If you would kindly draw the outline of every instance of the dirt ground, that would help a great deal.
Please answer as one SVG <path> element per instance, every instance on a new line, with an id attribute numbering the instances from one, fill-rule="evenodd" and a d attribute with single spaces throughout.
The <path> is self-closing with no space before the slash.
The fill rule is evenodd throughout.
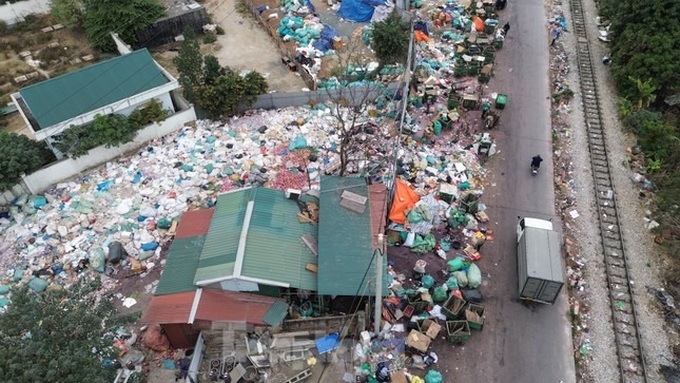
<path id="1" fill-rule="evenodd" d="M 249 13 L 241 12 L 244 8 L 238 0 L 209 0 L 204 5 L 212 15 L 213 23 L 220 25 L 224 30 L 226 34 L 217 36 L 217 43 L 222 49 L 216 49 L 213 53 L 219 60 L 222 65 L 241 70 L 256 70 L 266 77 L 271 91 L 283 92 L 300 91 L 307 86 L 297 73 L 289 71 L 281 60 L 281 55 L 271 36 L 261 27 Z"/>

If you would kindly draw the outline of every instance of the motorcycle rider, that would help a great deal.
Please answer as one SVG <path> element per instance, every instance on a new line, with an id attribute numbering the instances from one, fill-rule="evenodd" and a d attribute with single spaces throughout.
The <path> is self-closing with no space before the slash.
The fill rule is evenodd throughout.
<path id="1" fill-rule="evenodd" d="M 543 160 L 541 156 L 539 155 L 535 155 L 537 156 L 532 157 L 531 166 L 532 169 L 538 170 L 540 167 L 540 165 Z"/>

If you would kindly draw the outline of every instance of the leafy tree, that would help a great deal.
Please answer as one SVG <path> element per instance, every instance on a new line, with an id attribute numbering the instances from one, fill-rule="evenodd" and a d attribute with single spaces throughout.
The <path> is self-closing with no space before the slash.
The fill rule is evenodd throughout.
<path id="1" fill-rule="evenodd" d="M 200 50 L 200 45 L 192 29 L 186 28 L 183 33 L 184 38 L 177 57 L 173 61 L 176 66 L 179 73 L 178 81 L 183 88 L 183 94 L 192 104 L 196 101 L 194 96 L 195 88 L 201 85 L 201 79 L 203 60 Z"/>
<path id="2" fill-rule="evenodd" d="M 85 10 L 84 26 L 89 39 L 96 49 L 103 51 L 115 51 L 115 45 L 108 33 L 117 32 L 123 40 L 130 44 L 137 43 L 136 31 L 144 28 L 152 24 L 164 14 L 164 8 L 155 0 L 84 0 Z"/>
<path id="3" fill-rule="evenodd" d="M 54 156 L 51 151 L 47 148 L 44 142 L 38 142 L 30 139 L 23 135 L 18 135 L 14 133 L 0 132 L 0 165 L 0 190 L 7 190 L 14 186 L 21 178 L 22 173 L 30 173 L 38 169 L 44 165 L 54 160 Z"/>
<path id="4" fill-rule="evenodd" d="M 107 148 L 123 144 L 133 140 L 137 133 L 139 126 L 132 126 L 126 117 L 118 114 L 107 115 L 109 116 L 96 115 L 92 127 L 93 135 Z"/>
<path id="5" fill-rule="evenodd" d="M 381 22 L 375 24 L 372 33 L 372 47 L 382 67 L 389 64 L 404 64 L 408 56 L 409 34 L 409 27 L 408 23 L 401 19 L 400 15 L 396 12 L 392 12 L 388 18 Z"/>
<path id="6" fill-rule="evenodd" d="M 207 55 L 202 59 L 204 60 L 203 75 L 203 84 L 209 85 L 213 85 L 217 79 L 219 77 L 226 74 L 226 70 L 220 65 L 218 59 L 213 55 Z"/>
<path id="7" fill-rule="evenodd" d="M 615 81 L 623 96 L 636 99 L 638 95 L 637 84 L 629 82 L 629 78 L 640 79 L 651 79 L 650 84 L 656 87 L 657 101 L 680 91 L 680 25 L 676 22 L 680 17 L 680 1 L 665 1 L 643 2 L 632 0 L 601 0 L 601 9 L 612 22 L 609 31 L 612 37 L 611 47 L 612 59 L 611 71 Z"/>
<path id="8" fill-rule="evenodd" d="M 256 100 L 257 96 L 261 94 L 266 93 L 268 89 L 268 85 L 265 78 L 258 72 L 254 71 L 251 71 L 244 77 L 246 85 L 245 93 L 244 102 L 248 104 L 252 104 Z"/>
<path id="9" fill-rule="evenodd" d="M 82 28 L 84 25 L 85 15 L 84 11 L 85 7 L 83 0 L 50 0 L 50 15 L 58 22 L 72 28 Z"/>
<path id="10" fill-rule="evenodd" d="M 660 159 L 664 159 L 670 154 L 672 149 L 676 146 L 678 140 L 675 127 L 661 120 L 654 120 L 652 119 L 645 122 L 640 133 L 638 135 L 638 141 L 643 151 L 649 157 Z"/>
<path id="11" fill-rule="evenodd" d="M 102 368 L 103 359 L 115 359 L 115 351 L 111 346 L 111 340 L 103 336 L 106 329 L 130 322 L 135 318 L 128 316 L 118 316 L 110 297 L 99 298 L 96 292 L 102 287 L 99 279 L 84 278 L 67 290 L 61 289 L 49 290 L 36 294 L 24 286 L 12 290 L 11 301 L 8 311 L 1 315 L 0 326 L 0 381 L 10 383 L 37 382 L 56 382 L 71 383 L 91 382 L 95 383 L 111 382 L 115 371 Z"/>

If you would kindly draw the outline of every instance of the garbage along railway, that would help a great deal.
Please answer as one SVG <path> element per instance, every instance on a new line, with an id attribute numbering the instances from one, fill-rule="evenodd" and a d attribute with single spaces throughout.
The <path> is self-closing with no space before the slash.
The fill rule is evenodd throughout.
<path id="1" fill-rule="evenodd" d="M 578 39 L 577 44 L 578 65 L 591 165 L 594 181 L 602 245 L 606 268 L 606 277 L 609 290 L 617 355 L 622 382 L 647 382 L 644 355 L 635 308 L 635 297 L 632 289 L 620 224 L 616 195 L 611 178 L 603 126 L 585 22 L 582 0 L 570 0 L 574 30 Z"/>

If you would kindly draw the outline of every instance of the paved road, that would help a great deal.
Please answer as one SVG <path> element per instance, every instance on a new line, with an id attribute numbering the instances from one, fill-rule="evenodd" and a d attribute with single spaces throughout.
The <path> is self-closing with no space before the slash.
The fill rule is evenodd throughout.
<path id="1" fill-rule="evenodd" d="M 522 304 L 517 298 L 517 281 L 515 239 L 515 226 L 518 214 L 548 219 L 554 216 L 554 191 L 552 182 L 551 135 L 549 122 L 548 41 L 543 2 L 539 0 L 525 0 L 521 2 L 511 2 L 501 16 L 502 23 L 509 20 L 511 27 L 504 47 L 497 56 L 498 67 L 490 88 L 509 95 L 509 102 L 501 117 L 501 128 L 494 133 L 502 152 L 488 162 L 494 176 L 482 200 L 488 205 L 495 236 L 494 243 L 487 243 L 482 250 L 483 256 L 480 265 L 485 278 L 484 295 L 486 310 L 486 324 L 482 332 L 473 332 L 471 339 L 464 347 L 451 348 L 447 344 L 444 367 L 456 382 L 476 382 L 570 383 L 575 381 L 566 293 L 562 293 L 554 306 Z M 538 153 L 545 159 L 539 175 L 534 178 L 529 171 L 530 158 Z"/>

